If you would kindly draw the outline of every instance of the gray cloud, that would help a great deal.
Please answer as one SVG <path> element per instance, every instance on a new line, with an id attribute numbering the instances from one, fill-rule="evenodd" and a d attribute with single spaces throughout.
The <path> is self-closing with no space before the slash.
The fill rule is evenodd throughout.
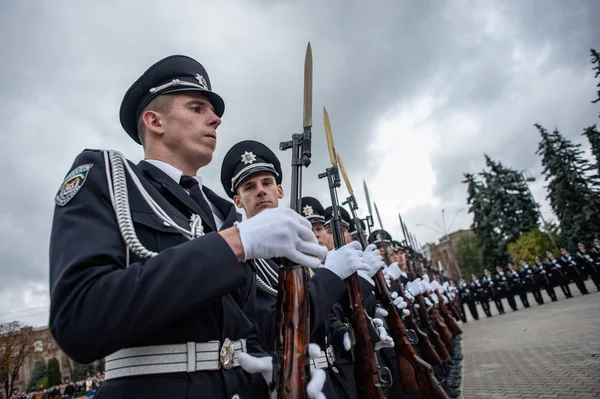
<path id="1" fill-rule="evenodd" d="M 600 35 L 594 16 L 599 14 L 599 4 L 593 0 L 580 2 L 540 1 L 491 3 L 460 1 L 450 3 L 382 1 L 368 8 L 365 3 L 331 2 L 286 3 L 256 2 L 199 2 L 189 0 L 170 4 L 162 2 L 104 2 L 93 5 L 67 2 L 0 2 L 0 68 L 0 124 L 0 166 L 5 172 L 0 226 L 2 234 L 0 274 L 3 280 L 0 315 L 13 310 L 40 306 L 47 298 L 47 254 L 54 195 L 77 153 L 86 148 L 116 148 L 135 161 L 141 159 L 141 149 L 124 134 L 118 120 L 118 107 L 125 90 L 149 65 L 168 54 L 181 53 L 195 57 L 207 67 L 215 90 L 226 99 L 226 111 L 213 163 L 201 172 L 209 186 L 223 193 L 218 179 L 222 157 L 235 142 L 252 137 L 274 148 L 301 128 L 303 56 L 307 40 L 312 42 L 315 69 L 313 163 L 305 173 L 304 194 L 328 200 L 325 182 L 315 177 L 328 165 L 321 115 L 324 104 L 329 111 L 338 148 L 358 192 L 362 179 L 398 171 L 381 169 L 379 156 L 366 148 L 394 152 L 376 138 L 379 123 L 400 113 L 424 95 L 436 100 L 424 123 L 435 127 L 431 148 L 418 147 L 409 132 L 398 132 L 411 153 L 423 153 L 435 176 L 433 185 L 403 190 L 403 197 L 431 192 L 436 201 L 409 206 L 379 188 L 377 202 L 397 206 L 421 241 L 434 240 L 438 235 L 415 224 L 435 224 L 445 206 L 448 219 L 465 204 L 465 188 L 460 182 L 463 172 L 481 170 L 484 151 L 511 166 L 539 171 L 539 160 L 534 154 L 538 137 L 531 124 L 539 121 L 551 129 L 555 124 L 576 141 L 583 126 L 593 123 L 598 111 L 589 102 L 595 93 L 587 52 Z M 467 227 L 471 218 L 463 210 L 452 227 Z M 545 195 L 540 181 L 533 187 L 538 202 Z M 394 234 L 399 234 L 395 217 L 384 222 Z M 461 134 L 467 120 L 474 127 L 467 140 Z M 279 152 L 283 165 L 290 165 L 289 152 Z M 289 171 L 283 185 L 289 188 Z M 35 323 L 46 322 L 43 314 Z M 422 171 L 408 170 L 418 177 Z M 465 124 L 457 124 L 457 114 Z"/>

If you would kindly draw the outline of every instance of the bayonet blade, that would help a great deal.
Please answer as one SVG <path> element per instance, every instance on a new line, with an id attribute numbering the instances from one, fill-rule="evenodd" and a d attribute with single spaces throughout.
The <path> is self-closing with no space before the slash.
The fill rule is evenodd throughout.
<path id="1" fill-rule="evenodd" d="M 381 229 L 384 230 L 381 217 L 380 216 L 376 203 L 373 203 L 374 205 L 375 210 L 378 221 Z"/>
<path id="2" fill-rule="evenodd" d="M 368 189 L 365 181 L 363 179 L 363 185 L 368 208 L 369 216 L 372 216 L 373 214 L 371 202 Z"/>
<path id="3" fill-rule="evenodd" d="M 313 66 L 312 51 L 310 42 L 308 42 L 305 57 L 304 80 L 304 107 L 303 124 L 304 128 L 311 127 L 312 125 L 312 105 L 313 83 Z"/>
<path id="4" fill-rule="evenodd" d="M 328 147 L 329 151 L 330 159 L 332 166 L 337 166 L 337 160 L 335 147 L 331 127 L 330 120 L 327 111 L 325 107 L 323 107 L 323 114 L 325 130 Z"/>
<path id="5" fill-rule="evenodd" d="M 342 158 L 337 153 L 337 159 L 339 167 L 342 173 L 343 178 L 345 182 L 346 187 L 350 195 L 353 195 L 353 191 L 343 163 Z"/>

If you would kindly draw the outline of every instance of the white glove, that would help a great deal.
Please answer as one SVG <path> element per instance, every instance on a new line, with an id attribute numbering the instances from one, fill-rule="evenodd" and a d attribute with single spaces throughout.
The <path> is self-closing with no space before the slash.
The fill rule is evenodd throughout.
<path id="1" fill-rule="evenodd" d="M 421 281 L 419 285 L 420 285 L 421 291 L 421 293 L 428 293 L 432 292 L 431 286 L 430 286 L 428 282 L 424 281 Z"/>
<path id="2" fill-rule="evenodd" d="M 268 386 L 271 383 L 273 370 L 272 357 L 270 356 L 258 358 L 247 353 L 239 353 L 237 358 L 241 368 L 245 371 L 251 374 L 261 373 Z M 326 376 L 324 370 L 316 369 L 311 366 L 311 379 L 307 385 L 307 396 L 312 399 L 326 399 L 322 392 Z M 308 349 L 309 355 L 311 359 L 315 359 L 319 357 L 321 352 L 320 347 L 316 344 L 310 343 Z"/>
<path id="3" fill-rule="evenodd" d="M 365 249 L 363 253 L 363 262 L 369 265 L 370 269 L 365 273 L 371 278 L 374 276 L 378 270 L 385 266 L 384 262 L 377 247 L 373 244 L 369 244 Z"/>
<path id="4" fill-rule="evenodd" d="M 415 299 L 411 292 L 407 289 L 405 289 L 404 292 L 404 298 L 407 302 L 411 303 L 415 303 Z"/>
<path id="5" fill-rule="evenodd" d="M 430 276 L 429 278 L 428 274 L 424 273 L 421 278 L 422 278 L 422 279 L 425 283 L 429 283 L 430 281 Z"/>
<path id="6" fill-rule="evenodd" d="M 343 346 L 346 351 L 349 351 L 351 348 L 351 343 L 350 339 L 349 332 L 346 332 L 343 337 Z"/>
<path id="7" fill-rule="evenodd" d="M 392 280 L 396 280 L 400 277 L 402 272 L 397 263 L 395 261 L 386 268 L 383 270 L 384 275 L 388 275 Z"/>
<path id="8" fill-rule="evenodd" d="M 384 271 L 383 275 L 385 279 L 387 287 L 390 288 L 391 288 L 391 279 L 389 275 L 385 274 L 385 273 Z"/>
<path id="9" fill-rule="evenodd" d="M 440 295 L 442 296 L 442 299 L 444 304 L 448 304 L 449 300 L 446 295 L 442 295 L 444 294 Z"/>
<path id="10" fill-rule="evenodd" d="M 439 281 L 433 280 L 430 284 L 434 292 L 436 290 L 440 292 L 441 292 L 441 285 L 437 282 Z"/>
<path id="11" fill-rule="evenodd" d="M 318 244 L 309 221 L 289 208 L 280 207 L 264 210 L 252 218 L 236 224 L 244 250 L 245 256 L 244 260 L 260 258 L 270 259 L 271 258 L 284 257 L 302 266 L 317 268 L 321 265 L 319 258 L 323 258 L 327 252 L 326 248 Z"/>
<path id="12" fill-rule="evenodd" d="M 427 311 L 429 311 L 432 307 L 433 309 L 433 303 L 428 299 L 430 298 L 424 298 L 424 301 L 426 305 Z"/>
<path id="13" fill-rule="evenodd" d="M 388 335 L 386 330 L 383 326 L 384 324 L 382 319 L 378 318 L 373 318 L 372 321 L 373 324 L 377 329 L 380 340 L 374 346 L 375 352 L 383 348 L 390 348 L 394 347 L 394 342 L 392 338 Z"/>
<path id="14" fill-rule="evenodd" d="M 451 287 L 447 281 L 443 283 L 442 286 L 446 291 L 451 291 L 453 287 Z"/>
<path id="15" fill-rule="evenodd" d="M 439 297 L 438 299 L 437 295 L 433 294 L 430 296 L 434 303 L 434 305 L 438 305 L 439 303 Z"/>
<path id="16" fill-rule="evenodd" d="M 353 241 L 336 250 L 335 249 L 327 253 L 323 267 L 331 271 L 343 280 L 359 270 L 369 271 L 369 266 L 363 262 L 363 252 L 360 243 L 356 241 Z"/>
<path id="17" fill-rule="evenodd" d="M 401 318 L 403 318 L 407 317 L 410 313 L 410 311 L 405 308 L 409 305 L 407 303 L 402 296 L 399 296 L 397 292 L 396 293 L 395 291 L 391 293 L 391 297 L 393 300 L 393 302 L 396 307 L 400 313 L 401 314 Z"/>
<path id="18" fill-rule="evenodd" d="M 422 279 L 418 278 L 413 281 L 409 281 L 406 285 L 405 288 L 405 293 L 406 295 L 406 290 L 410 291 L 410 293 L 414 296 L 416 296 L 422 293 L 420 285 L 421 280 Z"/>

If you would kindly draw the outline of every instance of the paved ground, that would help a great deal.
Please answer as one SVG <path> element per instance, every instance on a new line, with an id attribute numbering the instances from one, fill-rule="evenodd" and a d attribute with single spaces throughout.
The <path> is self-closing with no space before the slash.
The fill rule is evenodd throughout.
<path id="1" fill-rule="evenodd" d="M 498 315 L 493 303 L 494 316 L 460 325 L 463 330 L 463 369 L 462 390 L 464 399 L 535 398 L 600 398 L 600 294 L 588 280 L 589 295 L 581 296 L 574 283 L 570 287 L 575 298 L 565 299 L 560 288 L 556 291 L 559 300 L 553 303 L 544 295 L 546 303 L 540 306 L 529 296 L 530 308 L 524 310 L 518 298 L 519 311 L 513 312 L 504 299 L 505 315 Z M 479 307 L 480 317 L 484 312 Z"/>

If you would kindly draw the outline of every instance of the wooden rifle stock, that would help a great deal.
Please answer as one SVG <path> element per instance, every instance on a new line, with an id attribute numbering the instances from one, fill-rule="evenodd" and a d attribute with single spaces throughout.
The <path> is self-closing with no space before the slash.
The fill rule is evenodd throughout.
<path id="1" fill-rule="evenodd" d="M 353 330 L 354 344 L 353 348 L 354 354 L 354 372 L 360 398 L 373 399 L 385 399 L 380 380 L 378 365 L 368 328 L 369 321 L 367 319 L 357 273 L 355 273 L 346 279 L 348 290 L 350 306 L 349 310 L 351 323 Z"/>
<path id="2" fill-rule="evenodd" d="M 453 336 L 457 335 L 462 334 L 462 330 L 458 326 L 454 320 L 450 315 L 446 306 L 444 302 L 444 299 L 440 293 L 436 290 L 435 293 L 438 298 L 441 313 L 445 322 Z"/>
<path id="3" fill-rule="evenodd" d="M 443 362 L 450 360 L 450 355 L 438 332 L 434 328 L 428 314 L 426 305 L 423 297 L 423 293 L 416 296 L 419 306 L 419 315 L 422 327 L 426 329 L 429 333 L 433 344 L 435 348 L 437 353 L 442 361 Z"/>
<path id="4" fill-rule="evenodd" d="M 429 295 L 427 297 L 434 305 L 429 311 L 430 317 L 431 315 L 432 322 L 436 324 L 438 328 L 438 332 L 446 348 L 449 350 L 454 346 L 453 338 L 451 333 L 444 321 L 435 307 L 435 303 Z"/>
<path id="5" fill-rule="evenodd" d="M 307 360 L 308 349 L 306 345 L 310 338 L 308 297 L 308 277 L 305 267 L 288 267 L 284 266 L 279 268 L 278 297 L 276 312 L 276 330 L 275 340 L 274 367 L 281 368 L 274 371 L 274 387 L 278 394 L 277 399 L 306 399 L 306 386 L 310 373 Z"/>
<path id="6" fill-rule="evenodd" d="M 408 395 L 419 392 L 422 399 L 447 399 L 448 397 L 435 378 L 433 372 L 432 366 L 420 358 L 413 347 L 408 340 L 407 332 L 399 313 L 392 300 L 383 275 L 380 269 L 374 277 L 379 298 L 384 305 L 388 314 L 386 320 L 395 344 L 394 348 L 396 353 L 397 365 L 404 393 Z"/>

